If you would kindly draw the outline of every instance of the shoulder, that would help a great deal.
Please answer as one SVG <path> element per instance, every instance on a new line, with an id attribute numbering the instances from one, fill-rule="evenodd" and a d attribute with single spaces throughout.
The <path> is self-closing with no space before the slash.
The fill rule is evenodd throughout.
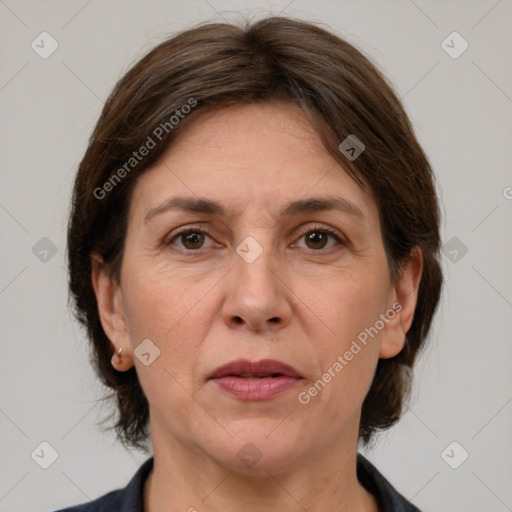
<path id="1" fill-rule="evenodd" d="M 153 456 L 142 464 L 125 488 L 112 491 L 90 502 L 77 505 L 55 511 L 56 512 L 143 512 L 143 492 L 145 482 L 153 467 Z"/>
<path id="2" fill-rule="evenodd" d="M 369 492 L 374 495 L 376 499 L 381 512 L 421 512 L 416 506 L 411 503 L 393 487 L 389 481 L 362 455 L 358 453 L 357 458 L 357 477 L 363 487 Z"/>
<path id="3" fill-rule="evenodd" d="M 106 512 L 104 511 L 115 512 L 122 511 L 121 504 L 121 496 L 124 490 L 121 489 L 112 491 L 90 502 L 58 510 L 55 512 Z"/>

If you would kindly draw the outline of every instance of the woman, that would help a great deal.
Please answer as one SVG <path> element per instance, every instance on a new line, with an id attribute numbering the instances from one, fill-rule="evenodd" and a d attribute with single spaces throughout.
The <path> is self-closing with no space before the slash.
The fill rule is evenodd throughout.
<path id="1" fill-rule="evenodd" d="M 359 440 L 367 444 L 376 432 L 396 423 L 407 399 L 413 363 L 426 340 L 439 299 L 442 277 L 439 262 L 439 212 L 431 168 L 399 100 L 377 69 L 350 44 L 313 24 L 284 18 L 268 18 L 241 28 L 227 24 L 205 24 L 166 40 L 143 58 L 120 80 L 105 105 L 76 177 L 68 236 L 70 284 L 76 315 L 86 328 L 94 350 L 94 361 L 103 382 L 113 390 L 117 405 L 116 431 L 127 446 L 140 447 L 150 438 L 153 452 L 125 489 L 114 491 L 88 504 L 65 509 L 69 512 L 100 510 L 134 512 L 262 510 L 417 511 L 357 450 Z"/>

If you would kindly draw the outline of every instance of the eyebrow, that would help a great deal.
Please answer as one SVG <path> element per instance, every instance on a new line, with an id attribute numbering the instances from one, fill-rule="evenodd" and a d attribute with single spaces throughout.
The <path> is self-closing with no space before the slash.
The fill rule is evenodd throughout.
<path id="1" fill-rule="evenodd" d="M 345 198 L 334 196 L 326 197 L 313 197 L 290 202 L 280 213 L 280 218 L 314 212 L 334 210 L 349 214 L 359 218 L 365 221 L 365 216 L 359 207 Z M 145 217 L 144 223 L 147 223 L 156 216 L 172 210 L 180 210 L 190 212 L 214 215 L 225 217 L 227 212 L 221 204 L 215 201 L 204 198 L 190 197 L 171 197 L 161 204 L 149 210 Z"/>

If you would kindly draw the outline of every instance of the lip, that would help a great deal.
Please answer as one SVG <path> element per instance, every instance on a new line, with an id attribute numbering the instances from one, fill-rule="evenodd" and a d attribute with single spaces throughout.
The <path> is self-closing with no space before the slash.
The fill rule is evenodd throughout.
<path id="1" fill-rule="evenodd" d="M 218 367 L 208 378 L 222 391 L 236 398 L 244 400 L 268 400 L 277 396 L 297 385 L 303 378 L 293 367 L 276 360 L 268 359 L 252 362 L 245 359 L 239 359 Z"/>

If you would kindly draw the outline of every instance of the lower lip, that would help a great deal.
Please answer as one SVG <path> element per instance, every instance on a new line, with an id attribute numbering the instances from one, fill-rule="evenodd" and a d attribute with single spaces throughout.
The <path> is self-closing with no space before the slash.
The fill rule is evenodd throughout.
<path id="1" fill-rule="evenodd" d="M 256 379 L 250 379 L 232 376 L 212 379 L 221 390 L 239 399 L 246 400 L 268 400 L 294 387 L 301 379 L 292 377 L 284 376 L 272 377 Z"/>

